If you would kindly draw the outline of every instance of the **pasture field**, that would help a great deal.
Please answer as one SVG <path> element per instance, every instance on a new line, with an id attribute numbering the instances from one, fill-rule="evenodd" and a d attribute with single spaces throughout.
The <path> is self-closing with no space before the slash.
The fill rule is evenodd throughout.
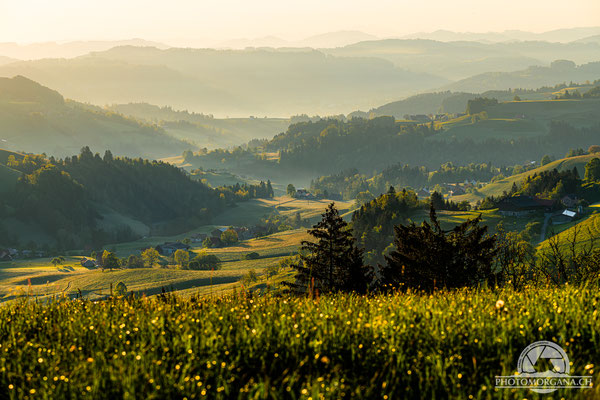
<path id="1" fill-rule="evenodd" d="M 109 294 L 111 286 L 123 281 L 128 290 L 138 294 L 155 295 L 165 290 L 175 290 L 185 295 L 228 292 L 241 285 L 240 280 L 252 269 L 258 276 L 258 280 L 250 285 L 262 288 L 293 276 L 290 270 L 282 270 L 280 275 L 271 278 L 269 283 L 263 271 L 268 267 L 275 265 L 298 250 L 302 240 L 310 239 L 305 227 L 239 242 L 234 246 L 202 250 L 200 243 L 192 244 L 191 252 L 213 254 L 223 261 L 219 270 L 211 271 L 182 270 L 173 265 L 162 268 L 121 269 L 113 271 L 83 268 L 79 260 L 85 255 L 81 252 L 70 252 L 63 264 L 54 266 L 49 258 L 0 262 L 0 301 L 11 300 L 25 294 L 41 298 L 64 294 L 72 297 L 101 298 Z M 214 217 L 214 225 L 204 226 L 181 235 L 166 237 L 147 237 L 136 241 L 105 246 L 123 259 L 132 254 L 139 254 L 141 249 L 169 241 L 182 240 L 198 232 L 208 233 L 216 227 L 226 227 L 233 224 L 256 223 L 261 217 L 273 212 L 291 216 L 300 211 L 301 217 L 313 221 L 319 218 L 329 202 L 325 200 L 317 201 L 296 200 L 286 196 L 269 200 L 260 199 L 243 202 L 226 213 Z M 341 212 L 349 212 L 352 202 L 338 202 Z M 245 261 L 244 256 L 252 252 L 259 253 L 259 259 Z"/>
<path id="2" fill-rule="evenodd" d="M 585 218 L 572 222 L 563 226 L 558 226 L 562 229 L 556 232 L 558 243 L 564 246 L 568 246 L 577 231 L 577 247 L 590 246 L 591 242 L 594 241 L 594 246 L 598 248 L 598 240 L 600 240 L 600 213 L 595 213 Z M 540 244 L 540 249 L 548 246 L 548 239 Z"/>
<path id="3" fill-rule="evenodd" d="M 192 252 L 197 253 L 204 251 L 209 254 L 214 254 L 222 260 L 221 268 L 213 271 L 182 270 L 173 265 L 165 267 L 124 269 L 114 271 L 84 268 L 79 263 L 81 256 L 66 257 L 64 264 L 55 266 L 50 263 L 51 259 L 18 260 L 10 262 L 0 262 L 0 301 L 11 300 L 23 295 L 45 298 L 63 294 L 72 297 L 100 298 L 110 294 L 111 285 L 115 288 L 118 282 L 123 282 L 129 291 L 150 296 L 161 293 L 163 289 L 169 291 L 174 290 L 186 294 L 203 294 L 228 292 L 241 285 L 239 281 L 252 269 L 259 276 L 255 285 L 268 284 L 264 271 L 268 266 L 278 265 L 279 261 L 297 251 L 301 241 L 309 238 L 305 228 L 273 234 L 266 237 L 253 239 L 241 242 L 237 246 L 202 250 L 199 246 L 192 248 Z M 123 257 L 134 252 L 133 248 L 119 245 L 116 253 Z M 257 252 L 260 258 L 253 260 L 245 260 L 244 256 L 251 252 Z M 279 277 L 274 277 L 271 281 L 276 282 Z M 288 269 L 286 276 L 291 276 Z"/>
<path id="4" fill-rule="evenodd" d="M 592 99 L 584 100 L 530 100 L 502 102 L 495 106 L 487 107 L 488 119 L 472 122 L 472 115 L 466 115 L 448 121 L 435 123 L 436 128 L 445 128 L 444 132 L 431 138 L 431 140 L 459 140 L 470 139 L 476 141 L 483 141 L 489 139 L 507 139 L 530 138 L 546 134 L 548 130 L 549 123 L 554 120 L 567 122 L 576 127 L 585 127 L 593 125 L 600 121 L 600 115 L 597 111 L 600 106 L 600 101 Z"/>
<path id="5" fill-rule="evenodd" d="M 570 170 L 576 167 L 582 179 L 585 172 L 585 166 L 591 159 L 598 157 L 598 153 L 567 158 L 560 159 L 526 172 L 507 177 L 503 179 L 486 185 L 480 189 L 475 193 L 470 193 L 463 195 L 453 197 L 452 200 L 457 202 L 465 200 L 474 203 L 478 200 L 482 200 L 487 196 L 501 196 L 504 191 L 509 192 L 514 182 L 518 185 L 526 178 L 531 175 L 545 171 L 549 171 L 553 169 L 560 171 Z"/>
<path id="6" fill-rule="evenodd" d="M 462 399 L 598 398 L 600 347 L 597 287 L 529 287 L 520 292 L 498 289 L 476 289 L 422 293 L 373 294 L 369 296 L 330 295 L 313 298 L 264 295 L 250 295 L 245 292 L 224 296 L 182 298 L 168 295 L 151 298 L 114 298 L 99 302 L 60 299 L 47 302 L 33 301 L 25 297 L 0 308 L 0 389 L 2 398 L 21 399 L 46 398 L 223 398 L 358 399 L 444 398 Z M 521 350 L 537 340 L 553 341 L 564 349 L 572 363 L 571 375 L 591 376 L 594 381 L 594 389 L 561 389 L 548 395 L 538 395 L 525 389 L 495 389 L 495 375 L 514 375 Z"/>

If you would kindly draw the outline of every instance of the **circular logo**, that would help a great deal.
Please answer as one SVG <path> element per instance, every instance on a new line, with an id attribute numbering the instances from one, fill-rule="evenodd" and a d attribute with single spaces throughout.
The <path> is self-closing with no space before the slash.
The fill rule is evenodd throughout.
<path id="1" fill-rule="evenodd" d="M 558 345 L 549 341 L 538 341 L 531 344 L 523 350 L 519 358 L 517 368 L 519 375 L 536 378 L 546 378 L 564 376 L 570 374 L 570 366 L 568 357 L 562 348 Z M 531 389 L 539 393 L 547 393 L 552 392 L 557 389 Z"/>

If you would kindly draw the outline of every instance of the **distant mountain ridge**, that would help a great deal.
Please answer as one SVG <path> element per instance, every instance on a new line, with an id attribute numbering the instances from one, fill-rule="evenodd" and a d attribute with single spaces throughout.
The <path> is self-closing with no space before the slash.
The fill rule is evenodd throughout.
<path id="1" fill-rule="evenodd" d="M 237 50 L 189 49 L 174 48 L 163 50 L 155 48 L 125 46 L 72 59 L 49 59 L 14 63 L 0 67 L 0 76 L 24 75 L 47 86 L 55 88 L 67 97 L 98 104 L 144 102 L 224 116 L 244 116 L 253 115 L 286 116 L 298 114 L 336 114 L 360 107 L 368 107 L 419 91 L 441 86 L 449 81 L 431 74 L 411 71 L 395 66 L 389 61 L 372 57 L 336 57 L 316 50 L 300 49 L 283 50 L 263 49 Z"/>
<path id="2" fill-rule="evenodd" d="M 479 93 L 490 90 L 501 90 L 509 88 L 515 88 L 532 89 L 543 86 L 553 85 L 559 82 L 578 82 L 593 81 L 600 78 L 600 62 L 593 62 L 577 66 L 572 62 L 564 60 L 560 60 L 547 67 L 537 66 L 527 68 L 523 70 L 511 72 L 489 72 L 473 76 L 445 86 L 440 89 L 445 90 L 475 92 Z"/>
<path id="3" fill-rule="evenodd" d="M 29 44 L 7 43 L 0 43 L 0 55 L 22 60 L 49 58 L 71 58 L 87 54 L 94 51 L 100 51 L 107 50 L 114 47 L 127 45 L 148 47 L 167 48 L 171 46 L 162 43 L 140 39 L 130 39 L 126 40 L 106 41 L 74 41 L 61 43 L 53 42 L 33 43 Z"/>

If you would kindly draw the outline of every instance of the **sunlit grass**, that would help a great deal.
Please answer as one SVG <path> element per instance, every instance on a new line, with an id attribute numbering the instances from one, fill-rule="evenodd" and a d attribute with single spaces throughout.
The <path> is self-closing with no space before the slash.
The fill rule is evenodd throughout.
<path id="1" fill-rule="evenodd" d="M 523 293 L 506 290 L 466 290 L 425 294 L 398 294 L 367 297 L 352 295 L 323 296 L 317 299 L 263 296 L 248 297 L 239 292 L 234 296 L 201 298 L 188 300 L 169 298 L 111 300 L 95 303 L 87 301 L 35 302 L 23 299 L 0 308 L 0 386 L 7 397 L 20 398 L 27 396 L 61 398 L 185 398 L 386 398 L 529 398 L 529 391 L 494 390 L 494 376 L 514 374 L 520 352 L 534 340 L 551 340 L 563 347 L 572 362 L 571 375 L 593 374 L 600 355 L 597 288 L 528 288 Z M 553 394 L 555 398 L 596 397 L 598 393 L 562 390 Z"/>

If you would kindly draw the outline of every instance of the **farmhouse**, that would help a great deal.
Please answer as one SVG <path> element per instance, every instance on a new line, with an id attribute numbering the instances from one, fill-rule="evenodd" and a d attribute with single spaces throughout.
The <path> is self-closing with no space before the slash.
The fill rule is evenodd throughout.
<path id="1" fill-rule="evenodd" d="M 296 198 L 301 199 L 315 199 L 315 196 L 313 195 L 305 189 L 303 188 L 299 188 L 296 192 Z"/>
<path id="2" fill-rule="evenodd" d="M 218 238 L 220 239 L 222 233 L 228 229 L 229 228 L 218 228 L 211 231 L 210 236 L 214 238 Z"/>
<path id="3" fill-rule="evenodd" d="M 12 256 L 11 256 L 9 251 L 7 250 L 0 250 L 0 261 L 10 261 L 12 260 Z"/>
<path id="4" fill-rule="evenodd" d="M 203 233 L 197 233 L 191 237 L 191 241 L 195 243 L 201 243 L 205 240 L 208 235 Z"/>
<path id="5" fill-rule="evenodd" d="M 575 207 L 577 204 L 579 200 L 577 196 L 573 194 L 567 194 L 569 195 L 565 195 L 561 200 L 561 201 L 564 206 L 568 208 Z"/>
<path id="6" fill-rule="evenodd" d="M 498 208 L 501 215 L 521 217 L 537 212 L 551 212 L 556 203 L 552 200 L 547 200 L 529 196 L 514 196 L 502 200 L 498 205 Z"/>
<path id="7" fill-rule="evenodd" d="M 179 242 L 169 242 L 159 245 L 155 248 L 159 253 L 159 254 L 167 256 L 174 254 L 177 250 L 184 250 L 188 251 L 190 248 L 190 246 L 186 244 Z"/>
<path id="8" fill-rule="evenodd" d="M 96 268 L 98 265 L 96 261 L 91 259 L 86 258 L 82 258 L 80 261 L 80 263 L 83 267 L 88 268 Z"/>

